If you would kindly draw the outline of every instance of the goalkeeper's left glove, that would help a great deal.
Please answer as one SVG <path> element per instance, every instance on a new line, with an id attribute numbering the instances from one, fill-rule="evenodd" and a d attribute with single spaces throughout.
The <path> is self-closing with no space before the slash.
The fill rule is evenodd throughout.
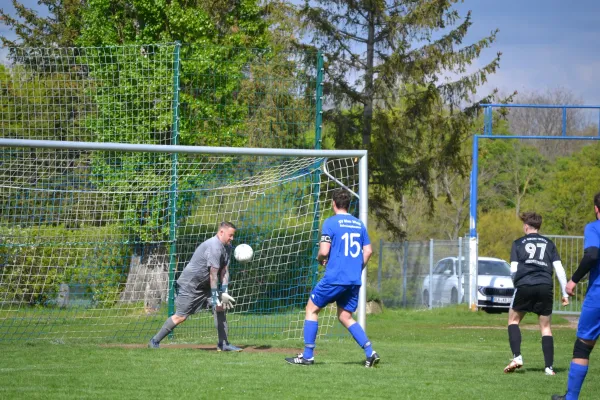
<path id="1" fill-rule="evenodd" d="M 220 299 L 221 303 L 226 310 L 232 309 L 234 307 L 235 299 L 227 293 L 227 285 L 222 285 L 222 292 L 220 296 Z"/>

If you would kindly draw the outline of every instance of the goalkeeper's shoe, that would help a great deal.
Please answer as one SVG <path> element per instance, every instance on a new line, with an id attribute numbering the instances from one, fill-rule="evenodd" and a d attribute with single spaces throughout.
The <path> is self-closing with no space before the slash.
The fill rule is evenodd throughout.
<path id="1" fill-rule="evenodd" d="M 309 359 L 304 358 L 302 353 L 301 353 L 296 356 L 297 357 L 285 358 L 286 362 L 290 364 L 297 365 L 313 365 L 314 363 L 314 357 Z"/>
<path id="2" fill-rule="evenodd" d="M 380 361 L 380 359 L 379 355 L 375 352 L 373 352 L 371 356 L 366 359 L 365 363 L 365 367 L 368 368 L 372 368 L 376 366 Z"/>
<path id="3" fill-rule="evenodd" d="M 504 369 L 504 373 L 511 373 L 520 368 L 523 366 L 523 360 L 521 355 L 520 355 L 511 360 L 511 361 Z"/>
<path id="4" fill-rule="evenodd" d="M 151 339 L 148 344 L 148 348 L 152 348 L 155 349 L 160 348 L 159 342 L 157 342 L 153 339 Z"/>
<path id="5" fill-rule="evenodd" d="M 224 343 L 226 344 L 218 345 L 217 346 L 217 351 L 220 352 L 222 351 L 227 352 L 239 352 L 243 351 L 243 349 L 236 346 L 232 345 L 228 343 Z"/>
<path id="6" fill-rule="evenodd" d="M 545 375 L 552 376 L 556 375 L 555 370 L 554 372 L 553 367 L 546 367 L 545 370 Z"/>
<path id="7" fill-rule="evenodd" d="M 564 395 L 560 395 L 554 394 L 553 396 L 552 394 L 551 400 L 566 400 L 566 394 Z"/>

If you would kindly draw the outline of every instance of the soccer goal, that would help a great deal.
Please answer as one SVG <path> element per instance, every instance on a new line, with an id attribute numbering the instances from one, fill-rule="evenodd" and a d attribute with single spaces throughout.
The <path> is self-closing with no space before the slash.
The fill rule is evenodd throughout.
<path id="1" fill-rule="evenodd" d="M 331 214 L 331 190 L 344 186 L 356 196 L 350 211 L 367 223 L 367 152 L 359 150 L 338 151 L 207 147 L 0 139 L 0 340 L 65 339 L 90 339 L 124 341 L 146 341 L 174 311 L 174 301 L 177 291 L 173 283 L 186 265 L 197 245 L 216 233 L 218 222 L 231 220 L 238 228 L 234 244 L 248 243 L 256 252 L 251 262 L 243 265 L 232 259 L 230 291 L 237 299 L 236 306 L 228 316 L 230 336 L 238 338 L 301 338 L 305 307 L 311 289 L 323 271 L 315 260 L 321 223 Z M 183 341 L 213 339 L 216 335 L 211 313 L 202 312 L 174 331 L 174 339 Z M 327 308 L 320 317 L 320 336 L 327 335 L 337 320 L 334 308 Z M 359 322 L 364 326 L 366 296 L 363 284 L 359 308 Z"/>

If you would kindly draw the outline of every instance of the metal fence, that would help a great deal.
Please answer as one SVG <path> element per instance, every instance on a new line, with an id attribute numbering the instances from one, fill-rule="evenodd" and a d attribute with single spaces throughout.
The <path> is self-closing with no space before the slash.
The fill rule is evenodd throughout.
<path id="1" fill-rule="evenodd" d="M 465 241 L 460 238 L 453 241 L 438 240 L 420 241 L 409 241 L 397 243 L 380 241 L 377 287 L 379 293 L 385 306 L 411 308 L 426 307 L 430 308 L 447 304 L 468 303 L 470 290 L 468 264 L 469 251 Z"/>
<path id="2" fill-rule="evenodd" d="M 423 307 L 430 308 L 460 303 L 471 304 L 471 300 L 476 303 L 477 299 L 471 299 L 470 282 L 477 282 L 469 272 L 469 258 L 468 239 L 461 238 L 452 241 L 442 240 L 391 242 L 379 241 L 379 261 L 377 277 L 377 289 L 385 306 L 390 307 L 415 308 Z M 556 245 L 568 278 L 569 279 L 577 268 L 583 254 L 583 236 L 547 235 Z M 561 307 L 561 292 L 558 280 L 554 278 L 554 309 L 556 313 L 579 313 L 588 284 L 587 277 L 576 287 L 575 296 L 571 297 L 569 306 Z"/>
<path id="3" fill-rule="evenodd" d="M 584 240 L 583 236 L 544 235 L 554 242 L 556 246 L 566 273 L 568 281 L 578 267 L 583 254 L 584 244 Z M 570 304 L 566 307 L 562 307 L 561 302 L 561 291 L 557 279 L 554 280 L 554 313 L 579 313 L 581 308 L 588 284 L 588 277 L 586 276 L 576 287 L 574 296 L 570 298 Z"/>

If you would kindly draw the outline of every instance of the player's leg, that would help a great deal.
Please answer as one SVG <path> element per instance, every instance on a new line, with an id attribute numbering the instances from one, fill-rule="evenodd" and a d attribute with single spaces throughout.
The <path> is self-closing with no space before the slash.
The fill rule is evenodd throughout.
<path id="1" fill-rule="evenodd" d="M 160 343 L 167 335 L 171 333 L 176 326 L 184 322 L 188 316 L 193 314 L 201 306 L 206 303 L 206 297 L 201 294 L 199 295 L 195 295 L 184 292 L 180 292 L 177 297 L 175 303 L 176 310 L 175 314 L 168 318 L 155 336 L 149 342 L 148 347 L 153 348 L 158 348 Z"/>
<path id="2" fill-rule="evenodd" d="M 542 349 L 544 357 L 545 367 L 545 371 L 546 375 L 555 375 L 553 368 L 554 354 L 554 344 L 553 337 L 551 329 L 551 315 L 539 315 L 538 318 L 541 333 L 542 337 Z"/>
<path id="3" fill-rule="evenodd" d="M 372 345 L 367 336 L 363 328 L 353 319 L 352 314 L 356 310 L 358 303 L 358 298 L 360 287 L 359 285 L 352 285 L 347 287 L 345 291 L 338 296 L 337 302 L 338 318 L 344 327 L 346 327 L 357 343 L 365 352 L 366 357 L 365 366 L 368 367 L 374 367 L 379 363 L 380 359 L 379 355 L 373 350 Z"/>
<path id="4" fill-rule="evenodd" d="M 304 343 L 305 345 L 303 353 L 303 357 L 308 360 L 313 358 L 314 354 L 314 349 L 316 345 L 316 339 L 318 332 L 318 315 L 321 309 L 322 308 L 315 304 L 311 298 L 309 298 L 305 311 L 305 319 L 303 331 Z"/>
<path id="5" fill-rule="evenodd" d="M 526 312 L 516 310 L 512 307 L 509 311 L 508 322 L 508 333 L 509 343 L 513 357 L 509 365 L 505 367 L 504 372 L 509 373 L 513 372 L 523 366 L 523 362 L 521 352 L 521 333 L 519 325 Z"/>
<path id="6" fill-rule="evenodd" d="M 239 352 L 243 350 L 242 348 L 233 345 L 229 343 L 228 338 L 228 325 L 226 316 L 226 312 L 223 306 L 217 306 L 213 311 L 215 327 L 217 330 L 218 336 L 218 340 L 217 351 L 230 351 Z"/>
<path id="7" fill-rule="evenodd" d="M 554 343 L 551 328 L 551 319 L 553 304 L 553 288 L 549 285 L 540 285 L 535 288 L 538 290 L 538 297 L 537 302 L 534 306 L 534 311 L 538 316 L 538 320 L 542 337 L 542 347 L 545 364 L 545 375 L 556 375 L 553 369 L 554 353 Z"/>
<path id="8" fill-rule="evenodd" d="M 303 352 L 294 357 L 285 358 L 285 361 L 290 364 L 301 365 L 310 365 L 314 364 L 314 349 L 316 345 L 316 339 L 318 331 L 318 315 L 322 307 L 317 306 L 313 301 L 313 293 L 311 293 L 305 311 L 305 318 L 303 332 L 304 344 L 304 348 Z"/>
<path id="9" fill-rule="evenodd" d="M 179 315 L 175 314 L 168 318 L 160 329 L 156 334 L 156 335 L 152 337 L 147 347 L 154 348 L 158 348 L 161 341 L 168 335 L 172 332 L 175 327 L 185 321 L 188 315 Z"/>
<path id="10" fill-rule="evenodd" d="M 305 311 L 305 318 L 303 332 L 304 342 L 305 346 L 303 352 L 296 357 L 285 358 L 287 363 L 301 365 L 312 365 L 314 362 L 314 351 L 316 344 L 316 339 L 318 331 L 318 315 L 321 309 L 326 306 L 334 300 L 339 292 L 341 287 L 336 285 L 332 285 L 319 281 L 316 286 L 312 290 L 307 303 Z"/>
<path id="11" fill-rule="evenodd" d="M 589 357 L 600 334 L 600 309 L 586 307 L 584 303 L 580 316 L 577 333 L 577 337 L 575 341 L 572 360 L 570 366 L 567 385 L 567 393 L 563 396 L 554 395 L 552 399 L 566 399 L 571 400 L 578 399 L 580 392 L 588 371 Z"/>

